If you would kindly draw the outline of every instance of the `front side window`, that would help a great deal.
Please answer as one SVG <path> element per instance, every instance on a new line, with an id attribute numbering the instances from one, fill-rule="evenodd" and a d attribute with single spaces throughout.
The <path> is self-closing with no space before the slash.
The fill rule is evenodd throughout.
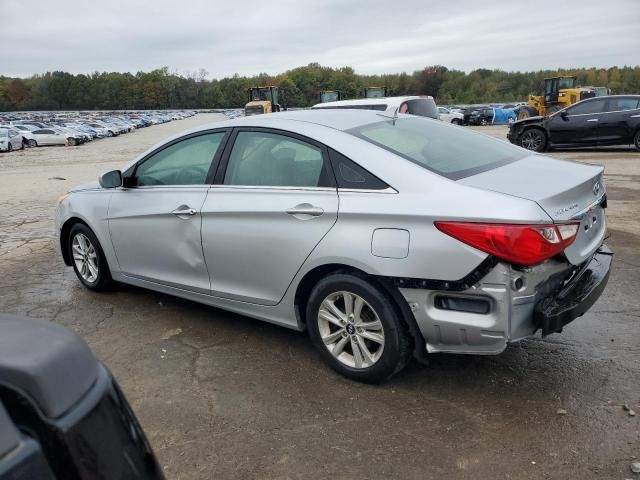
<path id="1" fill-rule="evenodd" d="M 224 179 L 224 185 L 263 186 L 308 187 L 327 186 L 331 184 L 325 165 L 321 149 L 315 146 L 291 137 L 273 133 L 261 132 L 239 132 L 229 159 Z"/>
<path id="2" fill-rule="evenodd" d="M 346 131 L 357 137 L 387 150 L 440 175 L 455 180 L 487 171 L 523 158 L 528 155 L 526 151 L 495 139 L 488 138 L 481 134 L 453 127 L 443 122 L 434 122 L 425 118 L 414 117 L 383 121 L 365 125 Z"/>
<path id="3" fill-rule="evenodd" d="M 567 110 L 570 115 L 593 114 L 597 113 L 601 113 L 604 109 L 605 104 L 607 100 L 601 99 L 596 100 L 586 101 L 576 105 L 572 107 Z"/>
<path id="4" fill-rule="evenodd" d="M 163 149 L 147 159 L 137 167 L 134 177 L 134 186 L 188 185 L 201 185 L 205 184 L 214 157 L 221 144 L 225 134 L 224 132 L 216 132 L 189 138 L 178 142 Z"/>

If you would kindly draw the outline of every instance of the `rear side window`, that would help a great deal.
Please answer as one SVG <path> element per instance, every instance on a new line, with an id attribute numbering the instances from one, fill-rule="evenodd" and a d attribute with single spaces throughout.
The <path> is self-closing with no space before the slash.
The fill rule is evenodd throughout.
<path id="1" fill-rule="evenodd" d="M 603 112 L 606 100 L 602 99 L 586 101 L 585 102 L 578 104 L 568 109 L 568 113 L 571 115 L 590 114 L 600 113 Z"/>
<path id="2" fill-rule="evenodd" d="M 611 112 L 620 111 L 634 110 L 638 108 L 639 100 L 632 98 L 611 98 L 608 105 L 607 110 Z"/>
<path id="3" fill-rule="evenodd" d="M 329 148 L 329 155 L 332 167 L 334 171 L 338 188 L 347 189 L 382 190 L 389 188 L 387 184 L 345 156 Z"/>
<path id="4" fill-rule="evenodd" d="M 437 119 L 438 117 L 438 113 L 437 108 L 433 99 L 429 98 L 421 98 L 417 99 L 412 99 L 405 102 L 408 108 L 406 112 L 413 115 L 427 117 Z"/>
<path id="5" fill-rule="evenodd" d="M 229 185 L 293 187 L 309 187 L 328 186 L 332 183 L 324 163 L 324 157 L 321 149 L 316 146 L 292 137 L 268 132 L 259 132 L 243 131 L 238 133 L 227 166 L 223 184 Z"/>
<path id="6" fill-rule="evenodd" d="M 431 171 L 453 180 L 460 179 L 502 166 L 528 156 L 527 151 L 498 140 L 470 131 L 453 127 L 445 123 L 417 117 L 372 123 L 349 130 L 346 132 L 398 155 Z"/>

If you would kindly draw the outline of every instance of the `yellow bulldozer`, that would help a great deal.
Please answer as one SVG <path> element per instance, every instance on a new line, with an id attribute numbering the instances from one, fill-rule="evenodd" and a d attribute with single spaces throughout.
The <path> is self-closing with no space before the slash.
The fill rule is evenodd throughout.
<path id="1" fill-rule="evenodd" d="M 277 86 L 270 85 L 268 86 L 264 86 L 250 87 L 248 90 L 248 102 L 245 106 L 245 116 L 278 112 L 286 109 L 283 96 L 281 100 L 279 90 Z M 279 102 L 282 100 L 282 104 Z"/>
<path id="2" fill-rule="evenodd" d="M 591 87 L 580 87 L 576 86 L 576 76 L 560 76 L 544 79 L 544 94 L 540 96 L 530 95 L 527 104 L 521 107 L 518 111 L 518 119 L 525 119 L 534 116 L 545 116 L 553 113 L 579 101 L 596 96 L 595 88 Z"/>

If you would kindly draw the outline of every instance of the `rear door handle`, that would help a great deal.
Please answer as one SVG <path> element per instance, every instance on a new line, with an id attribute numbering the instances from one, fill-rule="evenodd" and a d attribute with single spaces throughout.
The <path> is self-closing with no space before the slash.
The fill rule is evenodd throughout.
<path id="1" fill-rule="evenodd" d="M 196 214 L 197 210 L 185 205 L 182 205 L 175 210 L 171 212 L 173 214 L 177 216 L 192 216 Z"/>
<path id="2" fill-rule="evenodd" d="M 596 119 L 591 119 L 587 120 L 587 122 L 597 122 L 600 120 Z"/>
<path id="3" fill-rule="evenodd" d="M 287 209 L 286 212 L 287 214 L 296 216 L 297 215 L 306 215 L 315 217 L 320 216 L 325 212 L 322 208 L 314 206 L 308 203 L 304 203 L 295 206 L 295 207 Z"/>

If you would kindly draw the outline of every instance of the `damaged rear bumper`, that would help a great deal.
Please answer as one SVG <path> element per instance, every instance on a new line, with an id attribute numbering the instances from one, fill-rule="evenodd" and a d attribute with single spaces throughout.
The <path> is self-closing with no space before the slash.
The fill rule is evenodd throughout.
<path id="1" fill-rule="evenodd" d="M 449 282 L 443 285 L 438 282 L 428 282 L 423 286 L 418 282 L 404 282 L 397 286 L 409 306 L 424 339 L 428 353 L 442 352 L 476 354 L 497 354 L 503 351 L 508 344 L 530 336 L 541 330 L 543 335 L 559 331 L 567 324 L 587 311 L 596 301 L 606 287 L 611 266 L 612 252 L 604 244 L 581 267 L 575 267 L 565 260 L 554 258 L 533 267 L 517 268 L 502 262 L 495 264 L 486 272 L 468 282 Z"/>
<path id="2" fill-rule="evenodd" d="M 608 282 L 613 254 L 606 245 L 602 245 L 589 262 L 576 272 L 572 278 L 557 291 L 539 301 L 534 309 L 534 322 L 537 328 L 541 330 L 543 336 L 561 331 L 563 327 L 575 319 L 583 315 L 597 300 L 604 290 Z"/>

